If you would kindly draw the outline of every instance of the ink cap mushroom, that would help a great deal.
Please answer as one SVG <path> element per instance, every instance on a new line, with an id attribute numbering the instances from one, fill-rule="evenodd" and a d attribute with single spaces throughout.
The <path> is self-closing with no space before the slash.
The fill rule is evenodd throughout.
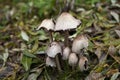
<path id="1" fill-rule="evenodd" d="M 88 69 L 88 61 L 87 57 L 83 56 L 81 56 L 79 61 L 78 64 L 80 70 L 83 71 Z"/>
<path id="2" fill-rule="evenodd" d="M 65 47 L 63 50 L 62 58 L 63 60 L 67 60 L 69 57 L 71 51 L 69 47 Z"/>
<path id="3" fill-rule="evenodd" d="M 76 37 L 73 41 L 72 48 L 72 52 L 77 53 L 75 54 L 80 54 L 80 53 L 82 49 L 86 49 L 87 48 L 89 44 L 88 39 L 85 35 L 80 35 Z"/>
<path id="4" fill-rule="evenodd" d="M 44 19 L 41 23 L 37 29 L 38 30 L 42 28 L 47 30 L 48 31 L 45 31 L 49 33 L 50 41 L 51 43 L 53 41 L 52 32 L 53 31 L 54 31 L 55 24 L 54 23 L 52 19 Z"/>
<path id="5" fill-rule="evenodd" d="M 78 62 L 78 58 L 76 54 L 77 53 L 70 53 L 68 61 L 69 65 L 73 67 L 76 66 L 77 62 Z"/>
<path id="6" fill-rule="evenodd" d="M 50 44 L 47 49 L 46 52 L 49 57 L 54 58 L 55 58 L 56 55 L 60 53 L 61 54 L 62 54 L 62 50 L 60 44 L 58 42 L 54 41 L 51 43 Z"/>
<path id="7" fill-rule="evenodd" d="M 55 63 L 54 59 L 50 58 L 51 57 L 47 57 L 46 60 L 46 66 L 55 67 L 56 67 L 56 63 Z"/>
<path id="8" fill-rule="evenodd" d="M 82 22 L 78 19 L 74 18 L 71 14 L 67 12 L 62 12 L 64 13 L 60 13 L 62 14 L 57 18 L 55 27 L 55 31 L 64 31 L 65 35 L 65 43 L 68 47 L 69 43 L 68 41 L 70 40 L 68 40 L 69 34 L 69 30 L 76 29 L 81 23 Z"/>
<path id="9" fill-rule="evenodd" d="M 59 59 L 58 55 L 59 53 L 62 54 L 62 50 L 61 46 L 58 42 L 54 41 L 51 43 L 50 44 L 48 47 L 46 52 L 49 57 L 54 58 L 55 58 L 56 64 L 57 67 L 59 72 L 61 72 L 62 71 Z"/>

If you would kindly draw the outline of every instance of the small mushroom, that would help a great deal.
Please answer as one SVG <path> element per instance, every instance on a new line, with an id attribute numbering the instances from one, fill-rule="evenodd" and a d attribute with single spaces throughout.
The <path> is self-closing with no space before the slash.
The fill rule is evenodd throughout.
<path id="1" fill-rule="evenodd" d="M 56 63 L 55 62 L 52 58 L 48 57 L 46 59 L 46 66 L 56 67 Z"/>
<path id="2" fill-rule="evenodd" d="M 74 52 L 78 54 L 80 54 L 81 50 L 87 48 L 89 44 L 88 41 L 87 37 L 83 35 L 79 35 L 81 36 L 77 36 L 74 40 L 72 46 L 72 52 Z"/>
<path id="3" fill-rule="evenodd" d="M 36 29 L 38 30 L 42 28 L 46 29 L 49 34 L 50 38 L 50 42 L 54 41 L 53 40 L 52 34 L 52 30 L 53 32 L 54 30 L 55 25 L 52 19 L 44 19 L 41 23 L 39 27 Z"/>
<path id="4" fill-rule="evenodd" d="M 78 57 L 77 57 L 76 53 L 70 53 L 68 61 L 69 65 L 72 66 L 73 69 L 76 65 L 78 61 Z"/>
<path id="5" fill-rule="evenodd" d="M 82 58 L 81 56 L 78 64 L 81 71 L 87 70 L 88 66 L 88 59 L 86 57 L 82 56 Z"/>
<path id="6" fill-rule="evenodd" d="M 65 47 L 63 51 L 62 58 L 63 60 L 67 60 L 69 56 L 70 52 L 70 48 L 69 47 Z"/>
<path id="7" fill-rule="evenodd" d="M 49 57 L 55 58 L 55 56 L 59 53 L 63 54 L 62 53 L 62 50 L 60 44 L 59 43 L 54 41 L 54 42 L 51 43 L 47 49 L 47 51 L 46 52 Z"/>
<path id="8" fill-rule="evenodd" d="M 49 57 L 54 58 L 55 58 L 57 67 L 60 73 L 62 71 L 61 68 L 58 55 L 57 54 L 61 53 L 62 55 L 62 49 L 59 43 L 54 41 L 54 42 L 51 43 L 48 48 L 46 52 Z"/>
<path id="9" fill-rule="evenodd" d="M 40 28 L 44 28 L 48 30 L 54 30 L 54 24 L 52 19 L 45 19 L 41 22 L 40 26 L 36 29 L 39 30 Z"/>
<path id="10" fill-rule="evenodd" d="M 70 14 L 66 12 L 63 12 L 57 19 L 55 27 L 55 31 L 64 31 L 65 35 L 65 43 L 67 47 L 69 44 L 68 40 L 69 41 L 68 39 L 69 35 L 68 31 L 72 29 L 76 29 L 78 25 L 79 26 L 81 23 L 81 21 L 77 19 L 76 19 Z"/>

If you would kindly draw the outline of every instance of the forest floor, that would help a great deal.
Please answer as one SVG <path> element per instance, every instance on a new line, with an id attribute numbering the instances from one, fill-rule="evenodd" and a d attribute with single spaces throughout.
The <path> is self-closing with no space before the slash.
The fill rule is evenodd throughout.
<path id="1" fill-rule="evenodd" d="M 81 20 L 82 24 L 76 28 L 76 29 L 75 33 L 74 31 L 69 32 L 69 38 L 72 42 L 77 35 L 87 35 L 87 37 L 89 41 L 89 45 L 88 47 L 85 55 L 86 55 L 88 59 L 88 63 L 87 65 L 88 69 L 84 71 L 81 71 L 77 65 L 74 70 L 69 65 L 67 61 L 65 61 L 61 60 L 61 62 L 62 72 L 59 72 L 56 67 L 54 68 L 45 66 L 46 55 L 45 52 L 49 43 L 49 37 L 47 33 L 43 30 L 36 30 L 42 21 L 46 18 L 52 18 L 56 22 L 57 17 L 60 15 L 60 10 L 59 6 L 63 6 L 61 1 L 60 5 L 58 5 L 54 0 L 50 0 L 46 1 L 42 0 L 28 1 L 18 1 L 14 0 L 10 1 L 11 0 L 6 1 L 6 2 L 2 0 L 0 2 L 0 80 L 120 80 L 120 1 L 114 0 L 109 1 L 107 0 L 101 0 L 101 2 L 92 3 L 90 4 L 88 3 L 80 4 L 79 0 L 76 0 L 75 6 L 74 9 L 69 11 L 69 13 L 78 19 Z M 63 35 L 60 34 L 62 33 L 57 32 L 53 32 L 53 36 L 56 41 L 64 41 Z M 72 45 L 71 43 L 68 44 Z"/>

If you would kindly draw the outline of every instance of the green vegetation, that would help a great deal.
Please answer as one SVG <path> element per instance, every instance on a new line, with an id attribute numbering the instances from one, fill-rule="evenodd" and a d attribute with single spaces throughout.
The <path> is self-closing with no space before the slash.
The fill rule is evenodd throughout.
<path id="1" fill-rule="evenodd" d="M 40 30 L 36 30 L 42 21 L 46 18 L 51 18 L 55 21 L 58 17 L 62 11 L 65 6 L 66 5 L 65 0 L 5 0 L 0 0 L 0 80 L 85 80 L 83 79 L 90 80 L 119 80 L 120 78 L 120 1 L 118 0 L 75 0 L 74 7 L 68 12 L 72 15 L 78 19 L 80 19 L 82 23 L 76 30 L 76 32 L 70 32 L 70 39 L 73 40 L 77 35 L 86 34 L 89 40 L 89 45 L 87 51 L 86 50 L 86 55 L 88 59 L 88 69 L 85 71 L 80 71 L 77 65 L 74 71 L 69 65 L 67 61 L 62 61 L 61 68 L 62 66 L 62 72 L 58 72 L 57 68 L 47 67 L 45 64 L 46 55 L 45 52 L 49 43 L 49 37 L 47 33 L 42 29 Z M 62 34 L 54 31 L 53 36 L 56 41 L 63 41 L 64 39 Z"/>

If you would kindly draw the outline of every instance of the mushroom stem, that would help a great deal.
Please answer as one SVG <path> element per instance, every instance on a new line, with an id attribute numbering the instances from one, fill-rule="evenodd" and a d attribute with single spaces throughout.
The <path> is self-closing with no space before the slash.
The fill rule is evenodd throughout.
<path id="1" fill-rule="evenodd" d="M 68 36 L 69 38 L 69 34 L 68 30 L 63 31 L 65 32 L 65 36 L 64 34 L 65 39 L 64 43 L 66 44 L 64 45 L 69 47 L 69 40 Z"/>
<path id="2" fill-rule="evenodd" d="M 61 72 L 62 71 L 59 59 L 58 55 L 56 55 L 55 60 L 56 60 L 56 64 L 59 72 Z"/>
<path id="3" fill-rule="evenodd" d="M 52 31 L 49 31 L 49 37 L 50 43 L 54 41 L 53 40 Z"/>

